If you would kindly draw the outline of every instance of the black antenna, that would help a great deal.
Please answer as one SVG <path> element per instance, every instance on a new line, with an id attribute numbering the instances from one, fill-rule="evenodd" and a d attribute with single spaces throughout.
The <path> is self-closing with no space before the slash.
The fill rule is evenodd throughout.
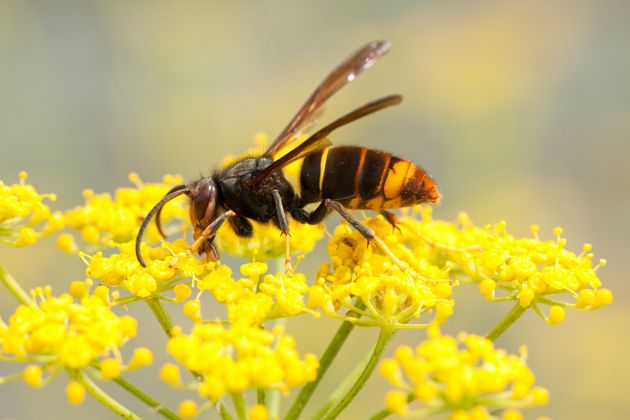
<path id="1" fill-rule="evenodd" d="M 186 185 L 180 185 L 171 189 L 149 212 L 144 219 L 137 234 L 136 239 L 135 250 L 138 261 L 142 266 L 146 268 L 146 264 L 143 259 L 140 251 L 141 241 L 145 230 L 153 217 L 156 216 L 156 223 L 158 230 L 163 237 L 165 237 L 161 227 L 160 217 L 161 211 L 164 205 L 173 199 L 179 196 L 190 192 Z"/>

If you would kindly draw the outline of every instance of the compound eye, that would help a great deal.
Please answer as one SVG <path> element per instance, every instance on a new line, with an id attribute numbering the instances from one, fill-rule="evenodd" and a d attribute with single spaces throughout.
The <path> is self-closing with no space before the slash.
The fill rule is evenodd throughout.
<path id="1" fill-rule="evenodd" d="M 191 195 L 191 216 L 193 225 L 202 228 L 209 224 L 214 215 L 216 206 L 217 194 L 215 184 L 211 178 L 205 178 L 199 182 Z"/>
<path id="2" fill-rule="evenodd" d="M 210 196 L 210 192 L 206 185 L 202 185 L 195 196 L 192 200 L 192 204 L 194 211 L 195 222 L 200 222 L 203 218 L 206 212 L 208 205 Z"/>

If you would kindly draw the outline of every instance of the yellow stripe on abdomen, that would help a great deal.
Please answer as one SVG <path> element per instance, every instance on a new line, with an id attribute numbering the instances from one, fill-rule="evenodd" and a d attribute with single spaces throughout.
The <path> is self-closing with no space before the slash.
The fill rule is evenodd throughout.
<path id="1" fill-rule="evenodd" d="M 409 161 L 399 160 L 392 165 L 390 167 L 387 173 L 383 187 L 384 196 L 386 201 L 394 199 L 398 196 L 407 178 L 407 172 L 412 166 Z"/>
<path id="2" fill-rule="evenodd" d="M 327 147 L 322 151 L 320 163 L 319 185 L 319 192 L 323 191 L 323 182 L 325 177 L 325 173 L 326 163 L 328 155 L 329 147 Z"/>

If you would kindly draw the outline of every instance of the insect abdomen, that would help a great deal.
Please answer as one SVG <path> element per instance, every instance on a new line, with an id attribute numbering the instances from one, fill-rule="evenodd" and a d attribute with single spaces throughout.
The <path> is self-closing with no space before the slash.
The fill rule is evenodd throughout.
<path id="1" fill-rule="evenodd" d="M 369 209 L 376 210 L 405 207 L 416 204 L 439 201 L 440 194 L 434 182 L 425 171 L 408 161 L 395 157 L 388 153 L 355 146 L 343 146 L 323 149 L 307 156 L 304 160 L 300 174 L 301 194 L 303 203 L 315 202 L 326 198 L 335 200 L 351 209 Z"/>

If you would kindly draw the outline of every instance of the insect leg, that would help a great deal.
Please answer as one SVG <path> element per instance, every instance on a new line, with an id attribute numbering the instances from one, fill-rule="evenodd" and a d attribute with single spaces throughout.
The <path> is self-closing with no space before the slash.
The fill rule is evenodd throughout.
<path id="1" fill-rule="evenodd" d="M 282 199 L 278 191 L 274 189 L 271 191 L 276 209 L 276 223 L 282 233 L 285 237 L 285 273 L 291 273 L 293 272 L 291 256 L 290 251 L 290 237 L 288 220 L 283 206 Z"/>
<path id="2" fill-rule="evenodd" d="M 309 224 L 320 224 L 330 211 L 330 207 L 326 202 L 330 200 L 324 199 L 314 211 L 307 215 L 307 220 L 305 221 Z"/>
<path id="3" fill-rule="evenodd" d="M 398 226 L 398 216 L 394 213 L 390 211 L 386 210 L 381 210 L 380 213 L 390 224 L 393 228 L 393 229 L 397 229 L 400 233 L 400 229 Z"/>
<path id="4" fill-rule="evenodd" d="M 370 241 L 374 241 L 381 250 L 392 259 L 397 266 L 404 272 L 408 269 L 407 265 L 398 258 L 394 254 L 385 243 L 384 241 L 377 236 L 374 231 L 354 217 L 343 205 L 335 201 L 326 198 L 315 211 L 310 216 L 319 211 L 322 206 L 331 208 L 338 212 L 345 220 L 370 242 Z"/>
<path id="5" fill-rule="evenodd" d="M 211 223 L 204 230 L 201 234 L 195 241 L 191 247 L 190 251 L 194 254 L 208 239 L 213 239 L 218 229 L 222 226 L 225 221 L 231 217 L 235 216 L 235 213 L 231 210 L 229 210 L 219 216 Z"/>
<path id="6" fill-rule="evenodd" d="M 236 215 L 236 216 L 230 218 L 228 221 L 232 229 L 233 229 L 237 236 L 247 238 L 252 237 L 253 233 L 253 226 L 249 220 L 241 216 Z"/>
<path id="7" fill-rule="evenodd" d="M 321 203 L 325 206 L 333 209 L 339 213 L 343 218 L 363 236 L 369 241 L 373 241 L 376 237 L 375 232 L 367 226 L 361 222 L 344 207 L 339 203 L 330 199 L 326 199 Z M 317 211 L 318 209 L 314 210 Z"/>

